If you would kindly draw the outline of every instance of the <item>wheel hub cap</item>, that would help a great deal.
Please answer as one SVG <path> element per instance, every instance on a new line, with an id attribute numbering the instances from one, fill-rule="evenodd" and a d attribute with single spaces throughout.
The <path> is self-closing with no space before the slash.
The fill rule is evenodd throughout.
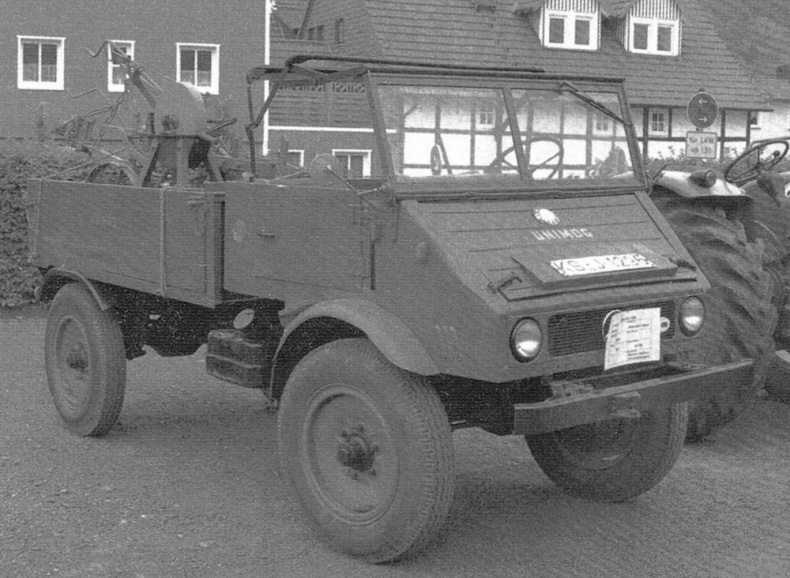
<path id="1" fill-rule="evenodd" d="M 341 432 L 337 458 L 342 465 L 350 468 L 358 472 L 371 472 L 375 458 L 375 454 L 377 447 L 363 434 L 363 426 L 358 426 L 351 432 L 345 430 Z"/>
<path id="2" fill-rule="evenodd" d="M 82 344 L 78 344 L 70 348 L 72 349 L 66 353 L 66 365 L 70 368 L 81 373 L 84 373 L 88 366 L 87 352 Z"/>
<path id="3" fill-rule="evenodd" d="M 341 383 L 335 383 L 327 386 L 314 395 L 306 409 L 301 436 L 301 454 L 308 483 L 313 493 L 326 510 L 350 522 L 362 524 L 378 518 L 386 512 L 396 495 L 400 477 L 398 454 L 391 426 L 373 400 L 357 388 Z"/>

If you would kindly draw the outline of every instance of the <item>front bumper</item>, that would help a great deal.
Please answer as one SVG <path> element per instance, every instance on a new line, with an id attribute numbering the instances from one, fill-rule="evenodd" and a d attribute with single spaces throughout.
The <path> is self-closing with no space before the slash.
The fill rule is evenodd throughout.
<path id="1" fill-rule="evenodd" d="M 552 386 L 555 395 L 543 402 L 514 404 L 513 433 L 523 435 L 535 435 L 605 420 L 623 418 L 638 418 L 642 413 L 662 404 L 673 404 L 706 397 L 728 387 L 738 387 L 752 382 L 754 378 L 753 359 L 744 359 L 739 361 L 714 367 L 687 366 L 680 364 L 668 364 L 657 370 L 641 370 L 600 376 L 582 381 L 555 382 Z M 649 377 L 658 371 L 665 374 L 658 377 Z"/>

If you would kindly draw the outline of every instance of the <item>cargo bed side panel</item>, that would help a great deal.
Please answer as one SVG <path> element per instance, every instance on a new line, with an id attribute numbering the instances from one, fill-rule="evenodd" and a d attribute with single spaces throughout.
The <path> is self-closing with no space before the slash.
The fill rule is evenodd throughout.
<path id="1" fill-rule="evenodd" d="M 369 270 L 368 243 L 363 243 L 363 231 L 367 218 L 358 195 L 349 190 L 317 184 L 280 186 L 260 183 L 224 182 L 226 193 L 225 275 L 224 282 L 226 289 L 243 294 L 292 301 L 312 301 L 360 292 L 371 281 L 366 274 Z"/>
<path id="2" fill-rule="evenodd" d="M 216 304 L 221 299 L 219 252 L 222 240 L 220 194 L 189 190 L 140 188 L 99 184 L 49 181 L 30 181 L 31 197 L 38 200 L 33 246 L 37 265 L 44 267 L 56 266 L 79 271 L 90 279 L 209 306 Z"/>

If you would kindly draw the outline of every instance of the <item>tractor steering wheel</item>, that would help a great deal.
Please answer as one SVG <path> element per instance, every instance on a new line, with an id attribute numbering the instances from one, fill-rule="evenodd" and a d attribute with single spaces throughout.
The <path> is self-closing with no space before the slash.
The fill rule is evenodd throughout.
<path id="1" fill-rule="evenodd" d="M 551 180 L 558 172 L 563 162 L 564 152 L 563 145 L 561 140 L 548 137 L 534 139 L 526 138 L 518 144 L 516 144 L 498 154 L 490 164 L 489 168 L 501 171 L 503 165 L 515 170 L 518 170 L 517 164 L 512 163 L 506 158 L 515 153 L 517 146 L 526 147 L 538 142 L 548 142 L 556 146 L 557 151 L 536 165 L 528 169 L 526 177 L 532 179 L 536 171 L 548 166 L 551 161 L 557 159 L 556 164 L 551 166 L 551 172 L 546 178 Z"/>
<path id="2" fill-rule="evenodd" d="M 770 139 L 758 142 L 749 147 L 728 165 L 724 172 L 724 179 L 739 186 L 759 177 L 763 173 L 767 172 L 779 163 L 788 153 L 790 146 L 786 139 Z M 774 146 L 778 147 L 766 158 L 761 158 L 762 154 Z"/>

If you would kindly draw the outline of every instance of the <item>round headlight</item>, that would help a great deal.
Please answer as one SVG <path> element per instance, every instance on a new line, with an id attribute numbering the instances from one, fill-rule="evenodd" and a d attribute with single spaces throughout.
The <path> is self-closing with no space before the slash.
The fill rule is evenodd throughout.
<path id="1" fill-rule="evenodd" d="M 247 308 L 239 312 L 234 319 L 233 323 L 233 327 L 238 330 L 242 330 L 250 326 L 255 319 L 255 310 Z"/>
<path id="2" fill-rule="evenodd" d="M 511 333 L 511 349 L 515 358 L 522 362 L 532 361 L 538 355 L 541 349 L 542 343 L 542 332 L 538 323 L 532 319 L 523 319 L 516 324 Z"/>
<path id="3" fill-rule="evenodd" d="M 683 333 L 688 336 L 696 335 L 702 328 L 704 323 L 705 311 L 704 305 L 700 299 L 696 297 L 690 297 L 684 301 L 681 307 L 679 316 L 680 326 Z"/>

